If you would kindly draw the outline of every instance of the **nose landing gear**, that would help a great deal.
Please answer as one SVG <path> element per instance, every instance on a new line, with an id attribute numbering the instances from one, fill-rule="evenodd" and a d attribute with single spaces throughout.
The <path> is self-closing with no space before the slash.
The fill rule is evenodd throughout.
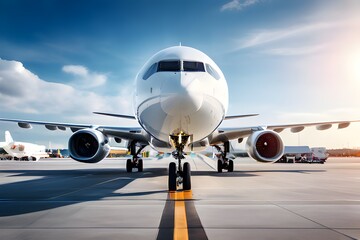
<path id="1" fill-rule="evenodd" d="M 183 190 L 191 190 L 191 172 L 190 163 L 186 162 L 182 165 L 181 160 L 185 158 L 183 152 L 185 146 L 190 136 L 181 132 L 176 135 L 170 135 L 170 139 L 175 147 L 176 149 L 172 154 L 174 158 L 178 160 L 178 164 L 172 161 L 169 165 L 168 187 L 169 191 L 175 191 L 182 185 Z"/>

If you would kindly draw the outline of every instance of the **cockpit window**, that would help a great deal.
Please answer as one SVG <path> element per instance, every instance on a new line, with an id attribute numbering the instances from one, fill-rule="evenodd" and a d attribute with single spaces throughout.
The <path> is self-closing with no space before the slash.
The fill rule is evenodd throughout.
<path id="1" fill-rule="evenodd" d="M 152 64 L 149 68 L 144 74 L 142 78 L 146 80 L 155 73 L 158 72 L 177 72 L 181 71 L 188 72 L 205 72 L 205 68 L 208 73 L 216 79 L 220 79 L 220 75 L 208 64 L 205 64 L 205 67 L 203 62 L 190 61 L 172 60 L 164 60 L 159 62 Z"/>
<path id="2" fill-rule="evenodd" d="M 221 79 L 220 78 L 220 76 L 216 70 L 212 67 L 210 66 L 212 65 L 206 64 L 206 71 L 217 80 Z"/>
<path id="3" fill-rule="evenodd" d="M 155 64 L 152 64 L 148 70 L 147 70 L 143 76 L 143 79 L 146 80 L 157 71 L 157 67 L 158 63 L 153 63 Z"/>
<path id="4" fill-rule="evenodd" d="M 202 62 L 188 61 L 184 61 L 183 64 L 183 71 L 198 72 L 205 72 L 204 65 Z"/>
<path id="5" fill-rule="evenodd" d="M 157 71 L 160 72 L 168 71 L 173 72 L 175 72 L 180 71 L 181 67 L 181 63 L 180 60 L 176 60 L 174 61 L 161 61 L 158 63 L 158 67 Z"/>

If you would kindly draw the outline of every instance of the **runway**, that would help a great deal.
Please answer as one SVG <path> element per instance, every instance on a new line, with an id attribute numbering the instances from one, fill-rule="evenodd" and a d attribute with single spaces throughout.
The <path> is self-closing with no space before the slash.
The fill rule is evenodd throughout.
<path id="1" fill-rule="evenodd" d="M 125 159 L 107 159 L 97 164 L 82 164 L 69 159 L 49 159 L 32 162 L 0 161 L 0 239 L 53 239 L 142 239 L 313 239 L 360 239 L 360 158 L 334 158 L 323 164 L 261 164 L 246 158 L 235 159 L 235 171 L 231 173 L 217 173 L 213 168 L 215 162 L 204 157 L 205 162 L 195 156 L 188 156 L 192 171 L 192 191 L 171 193 L 167 192 L 167 166 L 171 159 L 144 159 L 144 172 L 126 173 L 125 168 Z"/>

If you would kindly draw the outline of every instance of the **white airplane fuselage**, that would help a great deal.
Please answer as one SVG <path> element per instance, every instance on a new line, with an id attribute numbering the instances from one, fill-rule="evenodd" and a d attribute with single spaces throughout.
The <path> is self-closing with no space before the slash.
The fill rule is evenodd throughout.
<path id="1" fill-rule="evenodd" d="M 164 142 L 169 142 L 169 135 L 185 134 L 191 136 L 191 141 L 195 142 L 205 138 L 215 131 L 224 119 L 228 106 L 228 88 L 226 80 L 221 70 L 210 57 L 198 50 L 188 47 L 178 46 L 165 49 L 157 53 L 148 60 L 137 75 L 136 80 L 136 88 L 134 96 L 134 107 L 135 115 L 140 124 L 151 137 Z"/>
<path id="2" fill-rule="evenodd" d="M 10 156 L 18 158 L 31 157 L 38 159 L 44 157 L 48 157 L 48 155 L 45 151 L 45 146 L 24 142 L 10 142 L 12 143 L 8 143 L 4 144 L 3 148 Z"/>

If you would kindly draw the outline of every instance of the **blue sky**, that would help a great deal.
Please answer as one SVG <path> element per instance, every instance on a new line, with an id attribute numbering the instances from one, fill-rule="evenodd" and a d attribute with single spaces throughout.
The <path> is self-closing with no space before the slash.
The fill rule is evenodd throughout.
<path id="1" fill-rule="evenodd" d="M 360 119 L 359 91 L 360 87 L 360 1 L 354 0 L 270 0 L 178 1 L 60 1 L 46 0 L 32 1 L 0 0 L 0 117 L 41 120 L 122 125 L 137 125 L 133 122 L 92 115 L 91 111 L 108 111 L 126 114 L 132 114 L 131 94 L 136 73 L 149 57 L 161 49 L 181 43 L 199 49 L 214 59 L 223 71 L 228 81 L 230 92 L 230 103 L 229 114 L 259 113 L 260 117 L 228 121 L 225 126 L 262 125 L 268 124 Z M 341 131 L 331 130 L 321 132 L 310 129 L 298 134 L 283 133 L 286 145 L 302 144 L 312 146 L 341 147 L 360 147 L 360 123 Z M 0 131 L 11 130 L 15 139 L 45 144 L 51 142 L 53 146 L 66 146 L 70 133 L 50 132 L 36 125 L 32 130 L 20 130 L 15 124 L 0 123 Z"/>

